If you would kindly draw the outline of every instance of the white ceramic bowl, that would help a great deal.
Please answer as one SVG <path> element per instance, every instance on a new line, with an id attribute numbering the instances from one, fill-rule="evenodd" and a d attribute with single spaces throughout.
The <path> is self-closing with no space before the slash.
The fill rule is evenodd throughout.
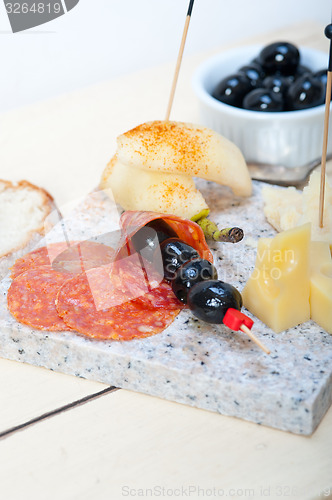
<path id="1" fill-rule="evenodd" d="M 248 162 L 283 164 L 289 167 L 300 166 L 320 157 L 322 153 L 324 118 L 324 105 L 304 110 L 281 112 L 260 112 L 241 109 L 223 103 L 213 98 L 211 94 L 218 83 L 225 77 L 235 72 L 242 66 L 248 63 L 259 54 L 263 46 L 248 46 L 229 51 L 215 56 L 203 63 L 196 72 L 193 79 L 193 86 L 200 103 L 200 120 L 202 124 L 213 129 L 237 144 Z M 300 47 L 300 63 L 315 71 L 326 68 L 328 64 L 328 54 L 317 50 Z M 328 148 L 328 152 L 332 152 L 331 130 Z"/>

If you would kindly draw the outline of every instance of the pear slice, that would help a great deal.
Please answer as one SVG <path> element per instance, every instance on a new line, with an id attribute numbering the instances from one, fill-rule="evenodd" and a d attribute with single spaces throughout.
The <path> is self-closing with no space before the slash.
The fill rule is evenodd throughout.
<path id="1" fill-rule="evenodd" d="M 230 187 L 237 196 L 249 196 L 252 191 L 251 180 L 246 163 L 241 152 L 237 146 L 211 129 L 184 122 L 160 121 L 153 121 L 142 124 L 118 137 L 117 142 L 118 146 L 117 153 L 118 160 L 126 166 L 142 170 L 199 177 L 219 183 Z"/>
<path id="2" fill-rule="evenodd" d="M 172 173 L 167 173 L 155 171 L 139 170 L 123 164 L 114 156 L 109 163 L 103 173 L 100 185 L 102 189 L 111 188 L 115 201 L 121 205 L 125 210 L 146 210 L 177 215 L 185 218 L 190 219 L 202 211 L 209 211 L 208 207 L 201 193 L 196 188 L 193 180 L 191 176 Z"/>

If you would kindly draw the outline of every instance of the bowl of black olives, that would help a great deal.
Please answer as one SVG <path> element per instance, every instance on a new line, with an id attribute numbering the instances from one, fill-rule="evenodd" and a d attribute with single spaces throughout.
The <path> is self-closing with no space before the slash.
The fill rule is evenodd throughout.
<path id="1" fill-rule="evenodd" d="M 248 162 L 282 164 L 290 168 L 302 165 L 320 157 L 322 149 L 324 117 L 324 109 L 327 75 L 328 54 L 317 50 L 296 46 L 290 42 L 278 41 L 265 46 L 249 46 L 235 49 L 216 55 L 202 64 L 194 75 L 193 86 L 200 103 L 200 119 L 201 123 L 215 130 L 238 145 Z M 328 152 L 332 152 L 332 140 L 329 141 Z"/>

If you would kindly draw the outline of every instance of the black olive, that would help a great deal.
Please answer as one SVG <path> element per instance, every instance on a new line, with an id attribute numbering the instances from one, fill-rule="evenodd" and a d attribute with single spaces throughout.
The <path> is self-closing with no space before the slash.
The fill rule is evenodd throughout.
<path id="1" fill-rule="evenodd" d="M 279 73 L 282 75 L 291 75 L 295 73 L 299 64 L 300 56 L 299 51 L 295 45 L 287 42 L 275 42 L 264 47 L 261 51 L 258 57 L 258 60 L 267 74 Z"/>
<path id="2" fill-rule="evenodd" d="M 324 84 L 311 74 L 305 74 L 294 82 L 289 88 L 287 93 L 286 100 L 288 110 L 299 110 L 314 107 L 323 104 L 325 99 Z"/>
<path id="3" fill-rule="evenodd" d="M 280 75 L 271 75 L 269 76 L 268 76 L 263 80 L 262 87 L 266 88 L 271 90 L 277 94 L 284 96 L 292 82 L 290 78 Z"/>
<path id="4" fill-rule="evenodd" d="M 151 262 L 153 261 L 153 257 L 155 250 L 159 247 L 160 243 L 169 238 L 177 236 L 175 232 L 166 222 L 161 219 L 157 219 L 152 221 L 145 226 L 140 229 L 132 238 L 132 242 L 136 251 L 142 255 L 145 259 Z"/>
<path id="5" fill-rule="evenodd" d="M 308 67 L 303 65 L 299 65 L 297 68 L 295 73 L 289 77 L 294 80 L 294 81 L 304 75 L 310 73 L 308 74 L 312 74 L 312 72 Z"/>
<path id="6" fill-rule="evenodd" d="M 178 268 L 188 261 L 200 257 L 197 251 L 192 247 L 177 238 L 170 238 L 161 243 L 160 247 L 163 264 L 164 272 L 164 277 L 169 280 L 173 279 Z"/>
<path id="7" fill-rule="evenodd" d="M 260 61 L 258 56 L 254 58 L 250 61 L 250 64 L 253 63 L 257 64 L 261 67 Z"/>
<path id="8" fill-rule="evenodd" d="M 191 288 L 188 294 L 187 302 L 190 309 L 196 317 L 208 323 L 219 324 L 223 322 L 224 315 L 229 308 L 240 310 L 242 306 L 242 299 L 241 295 L 236 288 L 229 284 L 216 280 L 209 280 L 198 283 Z"/>
<path id="9" fill-rule="evenodd" d="M 318 71 L 313 74 L 314 78 L 320 80 L 323 84 L 325 88 L 327 84 L 327 69 L 323 69 Z"/>
<path id="10" fill-rule="evenodd" d="M 318 71 L 313 74 L 314 78 L 322 82 L 324 88 L 324 92 L 326 95 L 327 79 L 327 69 L 323 69 L 319 71 Z M 332 89 L 331 91 L 331 98 L 332 96 Z"/>
<path id="11" fill-rule="evenodd" d="M 265 75 L 265 73 L 262 67 L 258 64 L 254 62 L 248 64 L 243 66 L 239 69 L 239 73 L 243 73 L 250 80 L 253 87 L 259 87 Z"/>
<path id="12" fill-rule="evenodd" d="M 277 112 L 282 111 L 284 107 L 282 96 L 268 89 L 256 89 L 247 94 L 243 101 L 243 108 L 254 111 Z"/>
<path id="13" fill-rule="evenodd" d="M 205 280 L 218 279 L 217 271 L 214 265 L 208 261 L 203 259 L 194 259 L 182 265 L 176 272 L 174 278 L 172 281 L 172 288 L 174 293 L 179 300 L 185 303 L 187 302 L 187 296 L 188 292 L 195 284 Z"/>
<path id="14" fill-rule="evenodd" d="M 249 91 L 253 89 L 252 83 L 249 78 L 242 73 L 239 72 L 231 75 L 225 78 L 218 84 L 213 93 L 213 97 L 222 102 L 236 107 L 241 107 L 242 105 L 243 98 Z"/>

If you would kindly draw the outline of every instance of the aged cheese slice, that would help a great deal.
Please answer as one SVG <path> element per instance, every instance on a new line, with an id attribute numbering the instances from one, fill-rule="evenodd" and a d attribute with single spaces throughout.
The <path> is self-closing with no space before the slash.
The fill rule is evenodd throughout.
<path id="1" fill-rule="evenodd" d="M 312 242 L 310 250 L 310 300 L 311 318 L 328 332 L 332 334 L 332 263 L 330 251 L 328 243 L 324 242 Z"/>
<path id="2" fill-rule="evenodd" d="M 237 146 L 211 129 L 184 122 L 160 121 L 154 121 L 142 124 L 118 137 L 117 142 L 118 146 L 117 155 L 120 162 L 128 166 L 138 169 L 144 169 L 150 171 L 180 174 L 199 177 L 229 186 L 237 196 L 250 196 L 252 189 L 251 180 L 246 163 L 242 154 Z"/>
<path id="3" fill-rule="evenodd" d="M 114 156 L 103 173 L 100 186 L 102 189 L 111 188 L 114 198 L 125 210 L 146 210 L 177 215 L 189 219 L 204 210 L 208 210 L 208 207 L 201 193 L 196 188 L 192 177 L 184 175 L 142 170 L 138 174 L 137 170 L 122 163 Z"/>
<path id="4" fill-rule="evenodd" d="M 285 189 L 281 189 L 270 186 L 264 186 L 262 190 L 262 194 L 264 202 L 264 213 L 268 221 L 278 232 L 287 230 L 297 226 L 302 214 L 302 193 L 294 187 L 290 187 Z"/>
<path id="5" fill-rule="evenodd" d="M 324 223 L 323 228 L 319 228 L 319 209 L 320 187 L 321 176 L 320 175 L 320 171 L 314 171 L 311 175 L 309 183 L 303 190 L 302 215 L 299 221 L 299 225 L 307 222 L 311 222 L 311 239 L 314 241 L 327 241 L 332 249 L 332 189 L 327 180 L 325 184 L 324 217 Z"/>
<path id="6" fill-rule="evenodd" d="M 259 240 L 255 268 L 242 293 L 243 301 L 246 308 L 276 332 L 280 332 L 310 319 L 309 288 L 309 258 L 310 224 L 306 224 L 281 233 L 272 238 L 263 238 Z"/>
<path id="7" fill-rule="evenodd" d="M 321 229 L 318 224 L 319 216 L 320 171 L 314 171 L 310 177 L 309 184 L 303 189 L 303 193 L 292 187 L 284 189 L 272 187 L 264 187 L 262 193 L 265 205 L 264 208 L 264 214 L 271 225 L 278 231 L 284 231 L 303 224 L 307 222 L 311 222 L 311 239 L 314 241 L 328 241 L 332 249 L 332 188 L 326 180 L 325 189 L 324 225 Z"/>

